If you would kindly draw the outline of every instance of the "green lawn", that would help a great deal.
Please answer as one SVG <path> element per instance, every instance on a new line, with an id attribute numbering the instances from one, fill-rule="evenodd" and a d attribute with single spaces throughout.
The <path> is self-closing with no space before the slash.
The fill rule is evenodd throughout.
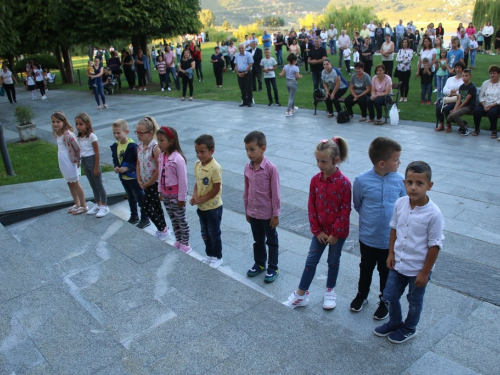
<path id="1" fill-rule="evenodd" d="M 8 143 L 8 149 L 12 164 L 16 176 L 7 176 L 3 163 L 0 163 L 0 186 L 60 178 L 62 177 L 58 164 L 57 153 L 57 146 L 47 142 L 39 140 L 33 142 L 21 143 Z M 113 167 L 106 165 L 102 165 L 103 172 L 113 171 Z"/>
<path id="2" fill-rule="evenodd" d="M 215 43 L 207 43 L 202 46 L 204 82 L 197 82 L 195 77 L 194 90 L 194 99 L 201 99 L 239 102 L 241 95 L 238 87 L 236 74 L 229 72 L 225 73 L 223 79 L 223 88 L 216 88 L 215 77 L 209 62 Z M 407 103 L 399 103 L 400 119 L 435 122 L 434 106 L 424 106 L 420 104 L 420 81 L 412 78 L 410 82 L 410 89 Z M 295 101 L 297 107 L 313 109 L 312 96 L 313 90 L 311 75 L 305 75 L 300 81 Z M 489 79 L 488 68 L 492 63 L 498 63 L 498 56 L 490 56 L 478 54 L 476 58 L 476 68 L 473 72 L 473 82 L 479 87 L 485 79 Z M 158 85 L 159 81 L 158 74 L 154 70 L 152 74 L 153 82 L 145 92 L 132 91 L 136 95 L 159 95 L 180 98 L 182 93 L 175 90 L 168 92 L 161 92 Z M 77 83 L 69 85 L 57 86 L 66 89 L 88 91 L 86 84 L 87 80 L 82 61 L 86 62 L 86 58 L 77 58 L 74 65 L 81 67 L 80 72 L 82 79 L 82 87 Z M 281 103 L 286 105 L 288 98 L 285 78 L 278 77 L 277 82 Z M 267 104 L 268 100 L 264 83 L 263 92 L 253 93 L 256 104 Z M 123 94 L 132 93 L 125 88 L 129 87 L 123 75 L 122 78 Z M 338 55 L 330 56 L 334 66 L 338 67 Z M 414 56 L 412 75 L 416 70 L 418 56 Z M 381 56 L 374 56 L 374 67 L 381 62 Z M 320 114 L 324 114 L 325 104 L 321 104 L 317 107 L 321 109 Z M 359 113 L 359 107 L 355 106 L 355 113 Z M 345 66 L 341 71 L 345 77 Z M 484 119 L 484 126 L 489 127 Z M 304 73 L 303 65 L 300 72 Z M 434 101 L 437 94 L 433 94 Z M 285 51 L 284 62 L 287 55 Z"/>

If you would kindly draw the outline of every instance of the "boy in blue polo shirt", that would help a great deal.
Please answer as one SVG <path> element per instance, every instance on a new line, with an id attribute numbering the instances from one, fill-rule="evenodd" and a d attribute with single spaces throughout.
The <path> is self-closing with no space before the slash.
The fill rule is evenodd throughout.
<path id="1" fill-rule="evenodd" d="M 381 298 L 385 287 L 389 270 L 386 266 L 386 262 L 389 252 L 390 221 L 396 200 L 406 194 L 403 182 L 404 178 L 397 170 L 400 164 L 401 146 L 398 142 L 386 137 L 378 137 L 370 144 L 368 153 L 373 164 L 373 168 L 364 172 L 355 179 L 353 186 L 353 199 L 354 207 L 359 214 L 359 238 L 361 258 L 360 267 L 360 275 L 358 285 L 358 292 L 350 306 L 351 311 L 359 312 L 367 302 L 367 298 L 369 294 L 373 271 L 377 264 L 380 281 L 380 298 Z M 388 317 L 388 310 L 385 303 L 381 299 L 378 307 L 374 314 L 374 319 L 382 320 Z"/>

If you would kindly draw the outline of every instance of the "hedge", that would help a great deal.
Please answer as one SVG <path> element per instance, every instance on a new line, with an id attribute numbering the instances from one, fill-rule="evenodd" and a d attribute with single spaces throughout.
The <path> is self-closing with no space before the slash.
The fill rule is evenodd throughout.
<path id="1" fill-rule="evenodd" d="M 59 67 L 57 63 L 57 60 L 55 56 L 45 54 L 41 55 L 32 55 L 18 61 L 15 66 L 15 72 L 18 73 L 25 72 L 26 68 L 26 64 L 28 60 L 36 61 L 41 64 L 42 69 L 58 69 Z"/>

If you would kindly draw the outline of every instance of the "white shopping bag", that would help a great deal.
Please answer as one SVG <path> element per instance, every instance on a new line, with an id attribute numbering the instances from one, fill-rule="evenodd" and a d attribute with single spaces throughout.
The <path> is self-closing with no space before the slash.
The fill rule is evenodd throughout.
<path id="1" fill-rule="evenodd" d="M 389 113 L 390 120 L 390 124 L 393 125 L 398 125 L 399 123 L 399 111 L 397 107 L 397 104 L 393 104 L 391 109 Z"/>

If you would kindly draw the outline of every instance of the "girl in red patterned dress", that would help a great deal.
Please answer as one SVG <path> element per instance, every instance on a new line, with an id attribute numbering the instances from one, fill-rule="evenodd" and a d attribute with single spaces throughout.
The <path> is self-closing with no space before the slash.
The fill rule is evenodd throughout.
<path id="1" fill-rule="evenodd" d="M 314 277 L 317 265 L 326 247 L 329 247 L 327 263 L 328 263 L 328 272 L 324 296 L 323 309 L 330 310 L 336 307 L 336 295 L 334 291 L 338 275 L 342 247 L 349 233 L 351 202 L 351 183 L 336 166 L 345 160 L 348 154 L 348 147 L 346 141 L 340 137 L 335 137 L 331 140 L 323 140 L 316 146 L 315 155 L 320 172 L 311 179 L 308 208 L 308 212 L 311 231 L 314 236 L 312 240 L 302 277 L 298 289 L 283 303 L 291 309 L 300 306 L 306 306 L 309 302 L 308 289 Z"/>

